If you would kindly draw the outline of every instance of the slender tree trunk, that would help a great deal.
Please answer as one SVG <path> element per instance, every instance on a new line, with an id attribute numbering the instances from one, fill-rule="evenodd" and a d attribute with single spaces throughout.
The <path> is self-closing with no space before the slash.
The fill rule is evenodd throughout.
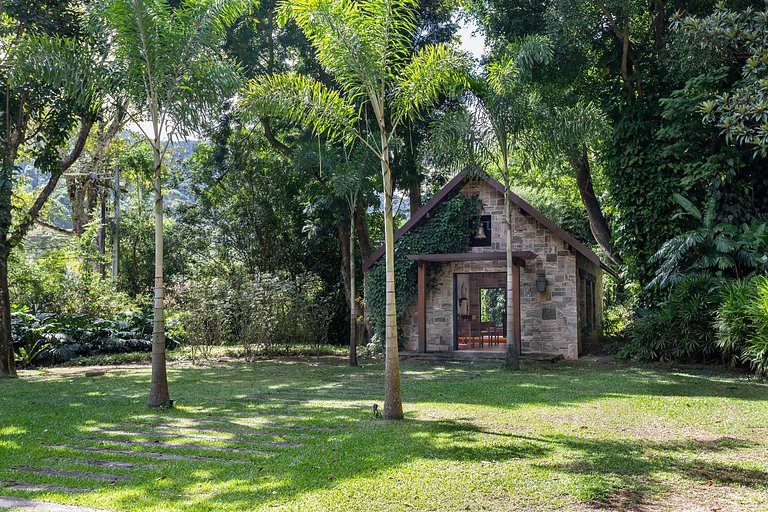
<path id="1" fill-rule="evenodd" d="M 86 199 L 87 189 L 90 185 L 90 180 L 88 176 L 67 176 L 65 179 L 68 195 L 70 202 L 72 227 L 72 231 L 75 236 L 80 236 L 85 232 L 85 227 L 89 221 L 89 212 L 86 205 Z"/>
<path id="2" fill-rule="evenodd" d="M 409 208 L 411 216 L 415 215 L 420 209 L 422 207 L 421 184 L 417 176 L 410 184 L 409 189 Z"/>
<path id="3" fill-rule="evenodd" d="M 337 234 L 340 245 L 340 250 L 341 262 L 340 266 L 342 277 L 345 300 L 349 307 L 351 303 L 349 270 L 350 266 L 349 243 L 350 234 L 346 226 L 343 222 L 339 222 L 337 229 Z"/>
<path id="4" fill-rule="evenodd" d="M 113 240 L 112 271 L 112 281 L 117 282 L 119 275 L 120 241 L 120 178 L 119 167 L 116 165 L 114 176 L 114 217 Z"/>
<path id="5" fill-rule="evenodd" d="M 385 401 L 383 411 L 383 418 L 399 420 L 403 418 L 399 364 L 397 323 L 395 293 L 393 207 L 392 203 L 393 195 L 392 177 L 389 162 L 388 137 L 383 123 L 380 123 L 381 147 L 381 166 L 385 199 L 385 217 L 384 221 L 385 239 L 385 274 L 386 288 L 385 311 Z"/>
<path id="6" fill-rule="evenodd" d="M 569 160 L 574 171 L 580 196 L 588 216 L 591 231 L 595 240 L 613 264 L 617 266 L 623 264 L 621 259 L 616 253 L 611 238 L 611 232 L 594 190 L 586 145 L 574 149 Z"/>
<path id="7" fill-rule="evenodd" d="M 356 234 L 360 251 L 361 261 L 365 261 L 370 257 L 371 251 L 370 240 L 366 218 L 366 213 L 364 208 L 358 203 L 355 212 L 354 219 Z M 370 341 L 372 330 L 369 316 L 367 310 L 361 305 L 363 317 L 361 324 L 361 335 L 366 344 Z M 361 292 L 365 293 L 364 280 Z"/>
<path id="8" fill-rule="evenodd" d="M 8 270 L 8 260 L 10 255 L 9 238 L 9 233 L 11 226 L 12 204 L 12 176 L 16 153 L 15 149 L 6 150 L 3 156 L 0 178 L 0 378 L 13 378 L 17 376 L 16 371 L 11 328 L 11 307 L 9 293 Z"/>
<path id="9" fill-rule="evenodd" d="M 511 370 L 515 370 L 519 369 L 519 349 L 515 335 L 514 308 L 514 301 L 520 298 L 514 297 L 513 252 L 513 245 L 512 247 L 513 235 L 512 212 L 509 196 L 508 170 L 505 170 L 505 188 L 504 213 L 506 228 L 506 329 L 506 336 L 505 367 Z"/>
<path id="10" fill-rule="evenodd" d="M 0 352 L 0 378 L 13 378 L 17 377 L 13 347 L 11 325 L 11 308 L 9 292 L 8 269 L 8 255 L 5 250 L 0 253 Z"/>
<path id="11" fill-rule="evenodd" d="M 357 355 L 357 306 L 356 302 L 355 249 L 354 244 L 355 240 L 354 229 L 354 205 L 350 212 L 349 250 L 349 271 L 350 293 L 350 317 L 349 321 L 350 349 L 349 360 L 350 366 L 358 366 Z"/>
<path id="12" fill-rule="evenodd" d="M 164 320 L 164 270 L 163 237 L 163 205 L 161 143 L 159 130 L 155 121 L 154 142 L 153 152 L 155 172 L 154 181 L 155 205 L 154 210 L 155 232 L 155 266 L 154 289 L 154 313 L 152 351 L 152 367 L 151 384 L 148 403 L 149 407 L 159 407 L 169 404 L 169 392 L 167 380 L 166 365 Z"/>
<path id="13" fill-rule="evenodd" d="M 364 207 L 358 204 L 355 211 L 354 220 L 359 249 L 360 249 L 361 260 L 364 261 L 370 257 L 371 253 L 371 248 L 370 237 L 366 220 L 366 213 Z"/>

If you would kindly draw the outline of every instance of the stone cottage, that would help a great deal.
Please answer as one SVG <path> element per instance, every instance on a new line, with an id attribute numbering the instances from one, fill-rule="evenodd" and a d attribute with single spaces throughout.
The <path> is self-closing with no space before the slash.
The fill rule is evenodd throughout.
<path id="1" fill-rule="evenodd" d="M 455 193 L 480 198 L 482 205 L 477 232 L 469 239 L 469 252 L 454 254 L 415 254 L 407 256 L 418 263 L 418 296 L 399 323 L 407 337 L 406 350 L 423 353 L 452 353 L 456 357 L 464 355 L 502 356 L 508 335 L 518 344 L 523 358 L 548 358 L 560 356 L 570 360 L 599 347 L 602 332 L 603 270 L 609 270 L 591 250 L 515 194 L 509 194 L 513 207 L 513 312 L 515 326 L 506 326 L 506 233 L 504 217 L 504 187 L 482 171 L 466 170 L 455 177 L 395 233 L 395 241 L 427 218 L 430 210 Z M 362 264 L 364 272 L 383 256 L 383 246 Z"/>

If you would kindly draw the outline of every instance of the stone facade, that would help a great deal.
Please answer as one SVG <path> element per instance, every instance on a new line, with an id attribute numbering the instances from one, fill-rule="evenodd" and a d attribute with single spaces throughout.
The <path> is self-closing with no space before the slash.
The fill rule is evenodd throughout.
<path id="1" fill-rule="evenodd" d="M 579 254 L 566 242 L 531 216 L 515 207 L 513 211 L 513 234 L 512 243 L 514 251 L 530 251 L 536 254 L 535 260 L 528 261 L 520 273 L 521 287 L 521 347 L 523 355 L 531 353 L 561 355 L 568 359 L 576 359 L 579 354 L 586 309 L 584 304 L 580 304 L 579 269 L 590 272 L 599 282 L 595 289 L 601 289 L 595 301 L 600 304 L 599 317 L 602 312 L 602 279 L 599 267 Z M 454 273 L 492 272 L 506 273 L 504 261 L 471 261 L 427 265 L 426 324 L 427 352 L 454 350 Z M 491 245 L 486 247 L 472 247 L 471 252 L 497 252 L 506 250 L 506 228 L 503 214 L 504 206 L 504 195 L 484 180 L 464 182 L 459 192 L 469 197 L 478 196 L 484 205 L 482 215 L 491 215 Z M 418 341 L 418 323 L 416 303 L 410 305 L 402 324 L 409 350 L 416 350 Z M 536 276 L 543 271 L 547 282 L 546 292 L 540 294 L 535 287 Z M 598 340 L 590 336 L 590 342 Z"/>

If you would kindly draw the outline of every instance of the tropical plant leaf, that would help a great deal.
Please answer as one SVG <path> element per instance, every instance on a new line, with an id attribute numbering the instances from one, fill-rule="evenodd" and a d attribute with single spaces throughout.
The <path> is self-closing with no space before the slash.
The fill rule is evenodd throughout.
<path id="1" fill-rule="evenodd" d="M 682 195 L 678 193 L 674 193 L 673 196 L 674 200 L 683 207 L 685 211 L 697 219 L 702 221 L 703 216 L 700 210 L 689 200 Z"/>
<path id="2" fill-rule="evenodd" d="M 352 105 L 335 90 L 329 88 L 320 82 L 310 77 L 293 73 L 287 73 L 256 78 L 250 81 L 242 102 L 245 109 L 255 116 L 270 115 L 282 118 L 309 128 L 317 135 L 325 135 L 349 143 L 355 135 L 356 112 Z"/>
<path id="3" fill-rule="evenodd" d="M 467 79 L 470 63 L 467 56 L 444 44 L 433 44 L 420 49 L 402 70 L 395 82 L 395 89 L 393 101 L 393 107 L 399 119 L 414 119 L 424 110 L 437 104 L 441 96 L 446 94 L 455 93 L 468 84 Z"/>

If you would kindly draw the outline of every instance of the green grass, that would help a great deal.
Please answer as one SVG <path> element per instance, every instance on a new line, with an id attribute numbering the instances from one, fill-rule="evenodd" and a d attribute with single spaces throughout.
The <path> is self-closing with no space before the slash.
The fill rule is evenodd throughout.
<path id="1" fill-rule="evenodd" d="M 402 366 L 406 421 L 390 422 L 372 417 L 371 403 L 382 403 L 382 366 L 374 363 L 351 369 L 335 358 L 221 364 L 201 369 L 172 364 L 169 374 L 174 410 L 152 411 L 145 407 L 149 369 L 112 369 L 104 376 L 85 377 L 83 367 L 23 372 L 20 380 L 0 382 L 0 483 L 22 482 L 86 488 L 94 491 L 76 494 L 0 489 L 0 494 L 115 510 L 147 511 L 334 510 L 342 511 L 563 510 L 635 509 L 672 510 L 768 510 L 768 384 L 703 367 L 637 366 L 591 361 L 528 366 L 513 374 L 494 367 L 406 362 Z M 70 476 L 51 476 L 14 470 L 19 465 L 127 475 L 130 479 L 111 483 Z M 115 443 L 127 439 L 264 450 L 262 454 Z M 209 456 L 220 460 L 158 461 L 141 456 L 144 451 Z M 150 464 L 137 469 L 116 469 L 85 465 L 75 457 Z M 68 446 L 116 447 L 133 453 L 117 455 L 80 452 Z M 206 430 L 174 428 L 180 418 L 223 422 L 203 425 Z M 302 443 L 301 447 L 258 445 L 261 441 Z M 160 435 L 107 433 L 102 430 L 148 432 Z M 227 441 L 232 429 L 250 433 Z M 77 441 L 78 437 L 98 438 L 102 441 Z M 159 421 L 171 427 L 152 430 Z M 247 461 L 237 465 L 224 459 Z"/>

